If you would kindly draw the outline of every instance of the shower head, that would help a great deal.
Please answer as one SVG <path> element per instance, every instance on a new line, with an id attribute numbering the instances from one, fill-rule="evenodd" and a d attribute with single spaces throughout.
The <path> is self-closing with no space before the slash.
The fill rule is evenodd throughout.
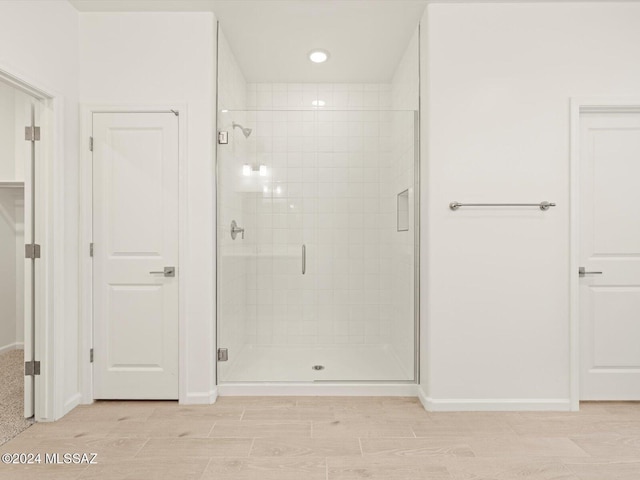
<path id="1" fill-rule="evenodd" d="M 243 126 L 234 122 L 232 124 L 233 128 L 240 128 L 245 138 L 248 138 L 252 132 L 252 129 L 243 127 Z"/>

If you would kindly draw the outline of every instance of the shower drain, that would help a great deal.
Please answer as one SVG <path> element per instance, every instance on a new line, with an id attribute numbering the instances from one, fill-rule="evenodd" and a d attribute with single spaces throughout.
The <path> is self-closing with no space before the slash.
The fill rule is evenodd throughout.
<path id="1" fill-rule="evenodd" d="M 322 365 L 314 365 L 313 367 L 312 365 L 312 370 L 321 371 L 319 370 L 324 370 L 325 367 Z"/>

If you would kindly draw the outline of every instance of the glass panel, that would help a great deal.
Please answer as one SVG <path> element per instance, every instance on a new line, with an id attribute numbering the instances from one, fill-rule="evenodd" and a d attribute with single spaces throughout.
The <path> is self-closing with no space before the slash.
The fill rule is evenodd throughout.
<path id="1" fill-rule="evenodd" d="M 218 146 L 218 234 L 219 296 L 218 347 L 228 348 L 228 361 L 217 363 L 220 382 L 414 381 L 415 372 L 414 259 L 414 219 L 415 111 L 238 111 L 219 112 L 219 129 L 228 132 L 229 144 Z M 407 190 L 407 230 L 397 231 L 397 194 Z M 234 219 L 237 225 L 234 241 L 231 224 Z"/>

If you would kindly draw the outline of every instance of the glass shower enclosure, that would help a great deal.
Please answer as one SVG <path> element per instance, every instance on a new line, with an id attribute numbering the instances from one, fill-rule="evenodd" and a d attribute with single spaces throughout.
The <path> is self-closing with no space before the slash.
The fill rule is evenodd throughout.
<path id="1" fill-rule="evenodd" d="M 218 383 L 254 382 L 414 382 L 417 375 L 417 276 L 418 124 L 416 111 L 380 110 L 328 110 L 317 108 L 305 110 L 227 110 L 218 112 L 218 130 L 222 134 L 217 153 L 218 334 Z"/>

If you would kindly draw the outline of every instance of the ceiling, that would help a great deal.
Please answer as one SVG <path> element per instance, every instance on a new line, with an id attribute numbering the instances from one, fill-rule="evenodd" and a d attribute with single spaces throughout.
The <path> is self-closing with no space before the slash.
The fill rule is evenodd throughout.
<path id="1" fill-rule="evenodd" d="M 248 82 L 323 82 L 374 83 L 389 82 L 419 22 L 427 2 L 422 0 L 167 0 L 70 0 L 79 11 L 214 11 L 224 33 Z M 325 64 L 314 64 L 308 60 L 308 52 L 315 48 L 327 49 L 332 56 Z"/>
<path id="2" fill-rule="evenodd" d="M 130 11 L 205 11 L 214 12 L 248 82 L 319 82 L 374 83 L 390 81 L 427 4 L 432 3 L 476 3 L 488 0 L 68 0 L 81 12 Z M 317 65 L 308 60 L 308 52 L 315 48 L 326 49 L 332 54 L 330 60 L 324 64 Z M 506 3 L 569 2 L 578 0 L 491 0 Z"/>
<path id="3" fill-rule="evenodd" d="M 395 0 L 388 1 L 366 0 L 230 1 L 216 1 L 215 11 L 223 31 L 247 80 L 251 82 L 334 82 L 374 83 L 390 81 L 397 66 L 418 24 L 425 6 L 424 1 L 411 1 Z M 308 58 L 308 54 L 314 47 L 330 51 L 330 58 L 325 64 L 313 64 Z"/>

